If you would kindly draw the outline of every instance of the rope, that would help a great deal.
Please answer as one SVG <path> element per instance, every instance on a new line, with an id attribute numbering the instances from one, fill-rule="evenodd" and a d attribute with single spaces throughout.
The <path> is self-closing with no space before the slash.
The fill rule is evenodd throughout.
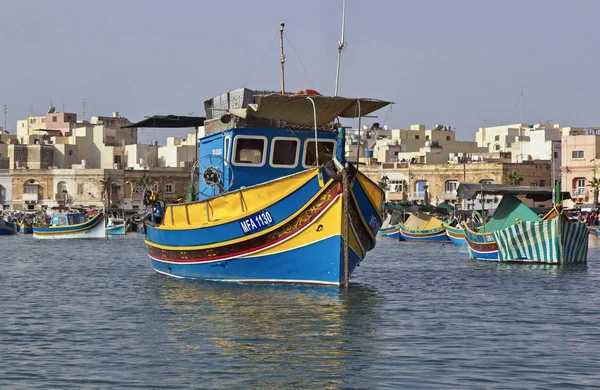
<path id="1" fill-rule="evenodd" d="M 306 76 L 313 89 L 316 89 L 314 84 L 307 71 L 294 45 L 290 39 L 284 31 L 284 35 L 292 47 L 298 59 L 300 64 L 303 69 Z"/>
<path id="2" fill-rule="evenodd" d="M 343 221 L 342 234 L 344 242 L 344 287 L 347 288 L 349 287 L 349 220 L 350 216 L 349 211 L 349 204 L 351 191 L 350 184 L 349 175 L 347 169 L 342 169 L 342 180 L 343 190 L 342 194 L 343 206 Z"/>
<path id="3" fill-rule="evenodd" d="M 257 63 L 255 67 L 250 74 L 246 81 L 243 85 L 248 87 L 248 83 L 254 74 L 260 64 L 264 58 L 268 51 L 279 34 L 279 32 L 278 30 L 276 34 L 275 34 L 267 48 Z"/>

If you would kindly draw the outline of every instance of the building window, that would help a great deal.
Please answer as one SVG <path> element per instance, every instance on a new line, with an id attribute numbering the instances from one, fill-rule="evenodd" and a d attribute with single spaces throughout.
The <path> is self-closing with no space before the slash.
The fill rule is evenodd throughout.
<path id="1" fill-rule="evenodd" d="M 498 135 L 495 136 L 495 141 L 499 141 L 500 140 L 500 136 Z"/>
<path id="2" fill-rule="evenodd" d="M 82 183 L 78 183 L 77 186 L 77 193 L 78 195 L 82 195 L 84 192 L 84 184 Z"/>
<path id="3" fill-rule="evenodd" d="M 34 194 L 38 193 L 38 185 L 36 184 L 26 184 L 24 187 L 24 193 L 30 194 Z"/>
<path id="4" fill-rule="evenodd" d="M 451 140 L 451 136 L 446 136 L 446 140 L 449 141 Z"/>
<path id="5" fill-rule="evenodd" d="M 72 116 L 68 116 L 67 119 L 68 122 L 72 122 Z"/>
<path id="6" fill-rule="evenodd" d="M 42 123 L 46 123 L 46 119 L 44 118 L 42 118 L 41 121 Z"/>
<path id="7" fill-rule="evenodd" d="M 498 145 L 495 145 L 495 150 L 498 151 L 500 150 L 500 145 L 496 144 Z"/>
<path id="8" fill-rule="evenodd" d="M 300 142 L 298 138 L 276 137 L 272 140 L 270 159 L 270 165 L 274 167 L 295 168 L 298 163 L 298 158 L 300 147 Z"/>
<path id="9" fill-rule="evenodd" d="M 421 137 L 419 135 L 415 135 L 415 139 L 417 140 Z"/>
<path id="10" fill-rule="evenodd" d="M 456 192 L 458 187 L 459 183 L 458 181 L 446 181 L 445 186 L 445 191 L 448 192 Z"/>
<path id="11" fill-rule="evenodd" d="M 572 159 L 583 159 L 584 157 L 584 151 L 582 150 L 573 150 L 572 153 Z"/>
<path id="12" fill-rule="evenodd" d="M 234 155 L 233 164 L 240 166 L 262 166 L 265 164 L 267 139 L 261 136 L 235 136 L 233 152 Z"/>
<path id="13" fill-rule="evenodd" d="M 53 116 L 52 118 L 52 122 L 57 122 L 57 116 Z"/>
<path id="14" fill-rule="evenodd" d="M 428 140 L 430 139 L 430 136 L 428 135 L 426 135 L 425 139 Z"/>
<path id="15" fill-rule="evenodd" d="M 169 183 L 165 184 L 165 193 L 169 193 L 167 194 L 173 193 L 173 185 L 172 183 Z"/>
<path id="16" fill-rule="evenodd" d="M 559 158 L 558 157 L 558 152 L 555 151 L 554 154 L 553 153 L 555 159 Z"/>
<path id="17" fill-rule="evenodd" d="M 22 124 L 22 128 L 26 127 L 25 126 L 23 122 Z"/>
<path id="18" fill-rule="evenodd" d="M 539 186 L 541 187 L 545 187 L 545 180 L 541 179 L 539 182 Z"/>
<path id="19" fill-rule="evenodd" d="M 117 155 L 115 155 L 114 158 L 114 163 L 116 164 L 120 164 L 121 162 L 121 156 Z"/>
<path id="20" fill-rule="evenodd" d="M 332 140 L 318 140 L 317 144 L 317 148 L 315 151 L 315 143 L 314 139 L 306 139 L 304 146 L 304 151 L 303 166 L 307 168 L 315 165 L 316 160 L 315 153 L 316 151 L 318 154 L 318 160 L 317 164 L 320 166 L 326 163 L 331 160 L 335 153 L 336 142 Z"/>

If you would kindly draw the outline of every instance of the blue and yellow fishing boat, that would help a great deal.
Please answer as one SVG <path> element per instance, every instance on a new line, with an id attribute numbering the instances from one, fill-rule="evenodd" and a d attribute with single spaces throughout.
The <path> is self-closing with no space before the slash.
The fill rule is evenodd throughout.
<path id="1" fill-rule="evenodd" d="M 33 229 L 32 224 L 30 220 L 21 220 L 19 224 L 20 226 L 19 233 L 24 234 L 33 234 Z"/>
<path id="2" fill-rule="evenodd" d="M 391 103 L 384 101 L 360 98 L 327 97 L 304 91 L 297 95 L 263 93 L 242 89 L 205 102 L 208 118 L 204 123 L 207 134 L 200 139 L 198 168 L 199 172 L 198 200 L 186 203 L 164 205 L 150 196 L 153 209 L 145 223 L 146 244 L 155 272 L 173 277 L 260 283 L 297 283 L 335 285 L 345 284 L 355 268 L 375 245 L 375 238 L 382 224 L 383 191 L 369 178 L 345 160 L 345 131 L 334 123 L 337 117 L 351 118 L 364 116 Z M 148 126 L 177 127 L 173 121 L 162 124 L 151 121 Z M 235 96 L 245 104 L 234 106 Z M 221 111 L 214 109 L 218 99 Z M 139 123 L 131 126 L 144 127 Z"/>
<path id="3" fill-rule="evenodd" d="M 587 259 L 587 253 L 589 234 L 587 227 L 583 224 L 570 221 L 568 217 L 559 205 L 555 206 L 542 218 L 518 199 L 515 195 L 532 195 L 539 199 L 543 200 L 552 195 L 552 190 L 533 187 L 509 186 L 488 184 L 483 186 L 475 185 L 471 191 L 475 196 L 479 193 L 490 193 L 504 196 L 491 218 L 476 233 L 463 221 L 463 227 L 471 258 L 481 260 L 546 264 L 586 263 Z"/>
<path id="4" fill-rule="evenodd" d="M 101 211 L 88 219 L 86 212 L 71 212 L 67 213 L 53 214 L 50 226 L 33 226 L 33 237 L 39 239 L 91 239 L 106 238 L 105 225 L 105 214 Z"/>
<path id="5" fill-rule="evenodd" d="M 399 224 L 399 237 L 401 241 L 441 242 L 445 242 L 448 241 L 443 222 L 431 215 L 418 211 L 416 211 L 410 215 L 408 219 L 403 223 Z"/>
<path id="6" fill-rule="evenodd" d="M 18 221 L 14 218 L 8 216 L 4 218 L 1 217 L 0 218 L 0 235 L 14 235 L 18 233 L 19 227 Z M 5 218 L 8 218 L 8 220 L 6 219 Z"/>
<path id="7" fill-rule="evenodd" d="M 457 246 L 462 247 L 466 246 L 467 244 L 465 236 L 465 232 L 463 227 L 459 225 L 455 225 L 454 223 L 448 224 L 444 223 L 443 225 L 447 236 L 450 241 Z"/>

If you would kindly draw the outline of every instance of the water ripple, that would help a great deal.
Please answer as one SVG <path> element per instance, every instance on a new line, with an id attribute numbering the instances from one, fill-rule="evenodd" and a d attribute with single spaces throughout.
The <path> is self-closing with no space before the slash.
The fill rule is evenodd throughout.
<path id="1" fill-rule="evenodd" d="M 1 237 L 4 250 L 4 272 L 0 274 L 0 346 L 0 388 L 8 388 L 312 388 L 597 388 L 600 384 L 600 344 L 599 315 L 596 308 L 600 300 L 600 240 L 592 236 L 588 266 L 544 267 L 473 262 L 449 244 L 425 245 L 403 243 L 383 238 L 358 271 L 349 290 L 324 287 L 254 286 L 174 280 L 153 274 L 141 237 L 133 235 L 104 241 L 66 242 L 37 242 L 28 237 Z"/>

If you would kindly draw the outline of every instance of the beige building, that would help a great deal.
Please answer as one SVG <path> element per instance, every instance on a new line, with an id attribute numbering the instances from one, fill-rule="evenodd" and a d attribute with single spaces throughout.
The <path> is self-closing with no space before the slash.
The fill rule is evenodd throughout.
<path id="1" fill-rule="evenodd" d="M 561 173 L 562 189 L 571 193 L 572 200 L 565 201 L 565 206 L 570 207 L 576 205 L 592 204 L 593 200 L 593 190 L 588 185 L 594 177 L 599 177 L 600 161 L 600 134 L 597 135 L 595 131 L 581 131 L 576 129 L 563 133 L 562 144 L 562 156 L 563 164 L 561 168 Z"/>
<path id="2" fill-rule="evenodd" d="M 452 203 L 458 203 L 457 189 L 460 182 L 473 183 L 486 183 L 509 184 L 509 175 L 513 172 L 518 172 L 522 178 L 520 185 L 551 187 L 551 164 L 547 161 L 518 163 L 474 162 L 426 165 L 403 163 L 384 163 L 377 167 L 373 166 L 363 171 L 374 181 L 381 182 L 384 177 L 387 182 L 386 200 L 391 201 L 416 200 L 421 202 L 425 197 L 427 191 L 431 204 L 435 205 L 445 201 Z M 492 196 L 490 202 L 494 202 Z"/>
<path id="3" fill-rule="evenodd" d="M 412 125 L 410 130 L 402 129 L 395 129 L 389 130 L 389 137 L 379 138 L 371 145 L 373 158 L 380 162 L 399 162 L 406 161 L 414 163 L 437 164 L 447 162 L 452 154 L 461 153 L 485 153 L 487 149 L 479 148 L 475 142 L 467 141 L 457 141 L 455 138 L 455 132 L 448 126 L 437 125 L 434 129 L 425 129 L 425 125 Z"/>

